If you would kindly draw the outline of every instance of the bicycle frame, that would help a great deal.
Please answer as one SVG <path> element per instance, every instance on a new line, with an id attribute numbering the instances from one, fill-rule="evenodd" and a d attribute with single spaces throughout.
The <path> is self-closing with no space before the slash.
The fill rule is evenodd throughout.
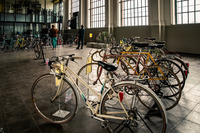
<path id="1" fill-rule="evenodd" d="M 149 52 L 143 52 L 139 51 L 141 52 L 121 52 L 121 55 L 107 55 L 105 51 L 102 61 L 103 60 L 104 61 L 106 61 L 106 57 L 115 57 L 119 58 L 117 59 L 117 63 L 119 66 L 120 59 L 123 59 L 130 68 L 134 71 L 133 75 L 138 75 L 137 71 L 136 71 L 140 61 L 141 61 L 142 64 L 145 70 L 148 72 L 146 65 L 149 61 L 150 58 L 156 66 L 157 64 Z M 139 60 L 137 60 L 135 70 L 131 65 L 125 58 L 126 57 L 135 57 Z M 147 58 L 147 60 L 145 61 L 141 60 L 142 56 L 143 55 L 148 55 Z M 163 75 L 163 73 L 160 68 L 158 68 L 162 75 Z M 101 70 L 100 68 L 100 72 L 101 74 Z M 150 77 L 152 78 L 151 75 Z"/>
<path id="2" fill-rule="evenodd" d="M 109 81 L 108 80 L 107 75 L 106 77 L 103 86 L 102 84 L 102 89 L 100 94 L 99 94 L 94 90 L 81 78 L 71 69 L 68 66 L 64 65 L 64 63 L 62 60 L 60 68 L 61 67 L 63 67 L 64 76 L 62 73 L 61 77 L 60 86 L 59 84 L 58 89 L 56 94 L 52 100 L 52 101 L 56 99 L 57 95 L 58 96 L 62 89 L 62 83 L 64 78 L 68 78 L 73 85 L 75 85 L 75 86 L 78 91 L 80 95 L 84 100 L 86 104 L 87 104 L 89 108 L 92 112 L 92 114 L 98 117 L 109 118 L 113 119 L 126 120 L 126 118 L 120 117 L 116 117 L 109 115 L 103 115 L 98 113 L 99 108 L 101 103 L 102 96 L 105 84 Z M 73 76 L 78 79 L 81 83 L 91 91 L 95 94 L 94 95 L 98 97 L 97 105 L 94 109 L 94 106 L 93 108 L 89 101 L 83 93 L 79 87 L 76 83 L 73 78 Z M 119 102 L 121 106 L 124 111 L 125 112 L 111 112 L 114 113 L 118 114 L 121 113 L 125 113 L 128 117 L 128 113 L 122 103 L 119 99 L 118 97 L 118 102 Z M 114 91 L 112 87 L 111 88 L 113 92 L 114 93 L 112 94 L 117 96 L 116 92 Z M 53 71 L 52 69 L 53 74 L 57 74 Z"/>
<path id="3" fill-rule="evenodd" d="M 133 75 L 138 75 L 140 74 L 136 72 L 138 66 L 140 61 L 142 62 L 144 69 L 148 74 L 149 78 L 149 80 L 151 80 L 155 86 L 156 88 L 154 90 L 158 89 L 156 85 L 155 79 L 156 80 L 165 80 L 166 78 L 167 77 L 161 78 L 153 78 L 151 74 L 148 70 L 146 66 L 146 62 L 141 60 L 142 56 L 143 55 L 147 54 L 148 55 L 148 59 L 147 57 L 148 61 L 150 59 L 155 63 L 153 64 L 157 65 L 153 58 L 149 52 L 141 52 L 141 49 L 140 52 L 120 52 L 123 54 L 119 55 L 107 55 L 105 50 L 105 52 L 102 60 L 105 61 L 106 61 L 107 57 L 116 57 L 118 58 L 117 63 L 119 66 L 119 62 L 121 58 L 126 62 L 129 67 L 132 67 L 130 68 L 134 71 Z M 136 65 L 136 67 L 135 70 L 125 58 L 126 57 L 137 57 L 138 59 Z M 100 67 L 100 70 L 98 75 L 96 76 L 98 76 L 95 82 L 93 83 L 97 83 L 97 82 L 99 79 L 101 75 L 102 71 L 102 69 L 104 68 Z M 164 75 L 161 69 L 159 67 L 158 69 L 162 75 Z M 114 73 L 115 75 L 119 75 L 115 72 Z M 125 54 L 130 54 L 128 55 L 123 55 Z"/>

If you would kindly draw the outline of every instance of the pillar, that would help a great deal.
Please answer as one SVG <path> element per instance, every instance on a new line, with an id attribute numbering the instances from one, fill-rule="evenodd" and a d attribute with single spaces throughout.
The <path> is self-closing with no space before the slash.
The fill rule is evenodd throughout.
<path id="1" fill-rule="evenodd" d="M 69 12 L 69 0 L 63 0 L 63 29 L 66 30 L 68 29 L 68 22 L 67 24 L 68 20 L 69 16 L 68 18 Z"/>

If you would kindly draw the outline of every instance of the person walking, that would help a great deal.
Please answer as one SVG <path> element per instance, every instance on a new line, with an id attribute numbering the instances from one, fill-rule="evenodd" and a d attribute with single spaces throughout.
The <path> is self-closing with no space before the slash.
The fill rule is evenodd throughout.
<path id="1" fill-rule="evenodd" d="M 54 25 L 52 25 L 52 29 L 50 31 L 49 35 L 51 38 L 52 43 L 53 47 L 52 51 L 53 50 L 55 50 L 57 46 L 57 34 L 58 32 Z"/>
<path id="2" fill-rule="evenodd" d="M 81 25 L 81 29 L 79 29 L 78 34 L 79 34 L 78 47 L 75 49 L 79 49 L 80 45 L 80 41 L 81 43 L 81 49 L 83 49 L 84 39 L 84 35 L 85 29 L 84 31 L 83 25 Z"/>

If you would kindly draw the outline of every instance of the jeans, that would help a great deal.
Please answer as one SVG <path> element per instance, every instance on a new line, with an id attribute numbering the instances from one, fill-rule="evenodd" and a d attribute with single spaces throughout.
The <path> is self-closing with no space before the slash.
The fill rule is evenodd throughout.
<path id="1" fill-rule="evenodd" d="M 80 37 L 79 36 L 78 45 L 78 49 L 80 46 L 80 41 L 81 43 L 81 48 L 83 48 L 84 38 Z"/>

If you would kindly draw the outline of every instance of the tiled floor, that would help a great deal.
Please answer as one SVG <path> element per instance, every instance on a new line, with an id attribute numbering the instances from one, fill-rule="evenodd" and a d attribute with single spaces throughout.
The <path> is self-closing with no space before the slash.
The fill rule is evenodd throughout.
<path id="1" fill-rule="evenodd" d="M 58 125 L 50 124 L 46 122 L 37 115 L 33 108 L 31 101 L 30 94 L 30 90 L 33 83 L 36 78 L 42 74 L 49 72 L 49 67 L 40 60 L 35 59 L 34 51 L 18 51 L 16 52 L 9 52 L 0 54 L 0 128 L 4 128 L 3 129 L 5 133 L 48 133 L 73 133 L 108 132 L 103 128 L 101 126 L 101 122 L 93 119 L 88 115 L 89 111 L 85 108 L 81 108 L 75 118 L 69 122 L 64 124 Z M 196 133 L 200 132 L 200 57 L 190 56 L 184 56 L 183 58 L 185 61 L 190 63 L 190 71 L 179 105 L 178 105 L 167 113 L 168 115 L 168 122 L 167 133 Z M 76 50 L 75 47 L 61 47 L 54 51 L 50 49 L 46 50 L 48 59 L 54 55 L 60 55 L 75 54 L 83 57 L 83 61 L 78 61 L 78 64 L 74 63 L 70 63 L 76 73 L 86 61 L 90 48 L 85 48 L 85 46 L 83 50 Z"/>

